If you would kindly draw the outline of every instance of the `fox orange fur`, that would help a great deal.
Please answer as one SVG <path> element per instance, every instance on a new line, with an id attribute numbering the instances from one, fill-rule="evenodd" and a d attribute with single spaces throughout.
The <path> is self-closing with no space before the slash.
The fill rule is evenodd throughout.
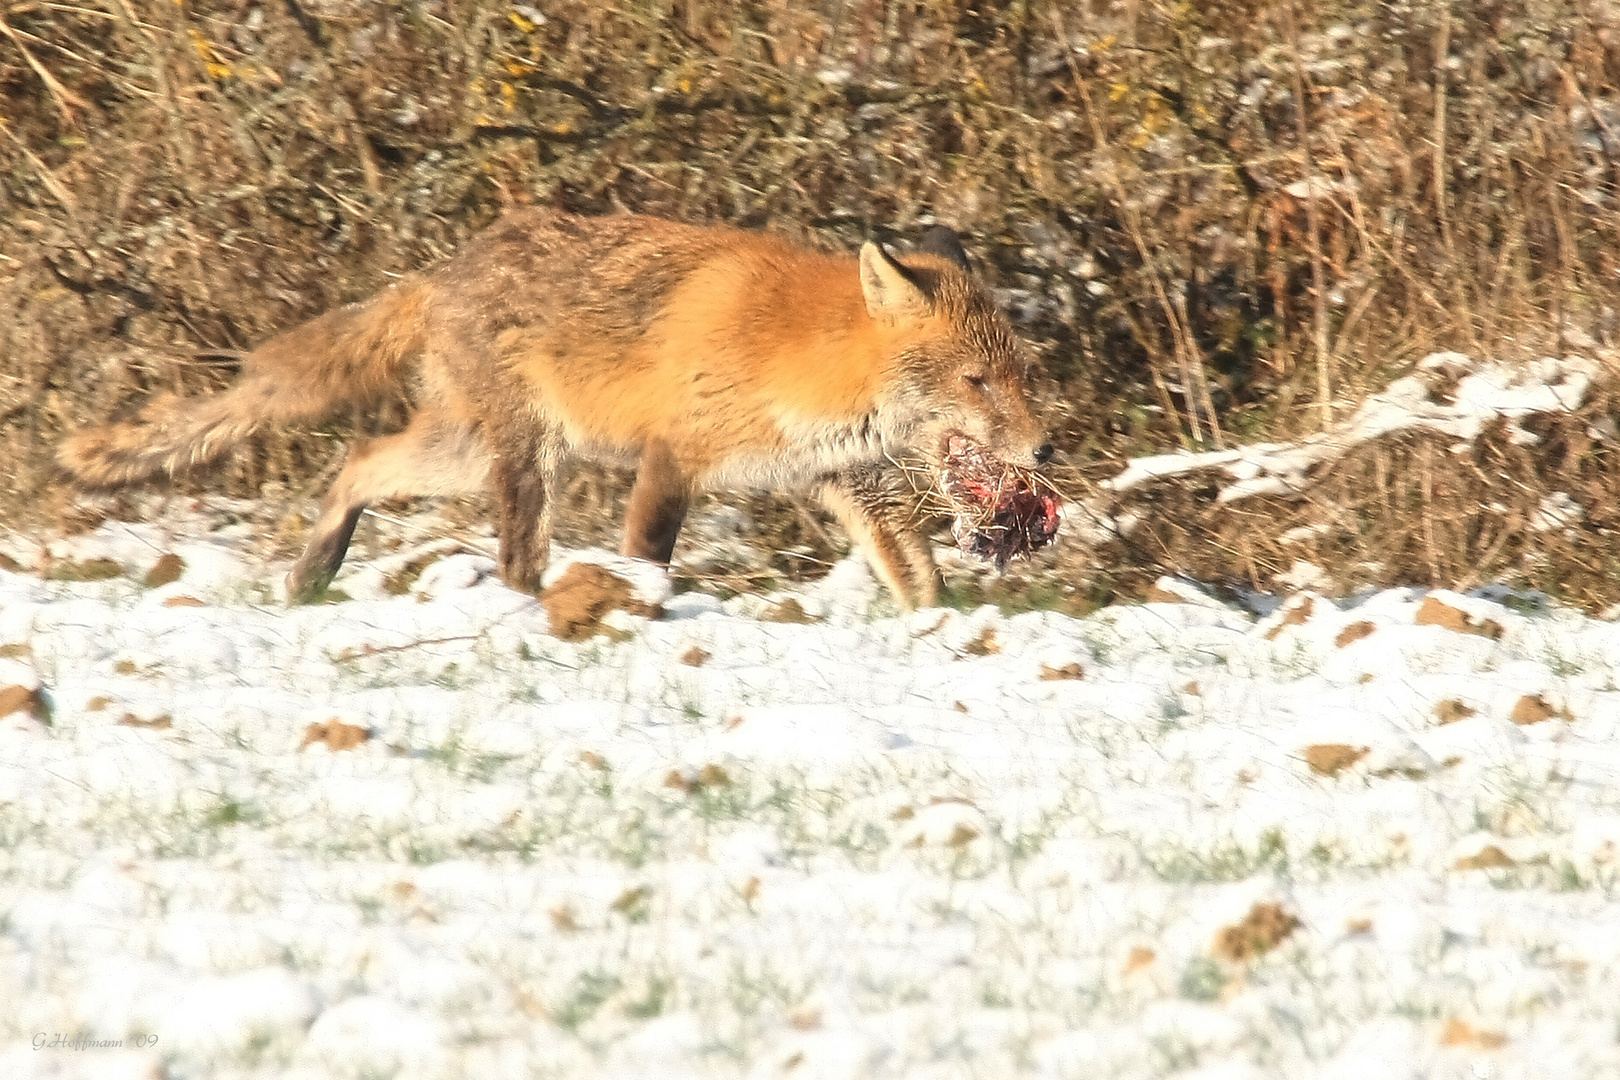
<path id="1" fill-rule="evenodd" d="M 635 465 L 622 551 L 667 565 L 691 497 L 709 485 L 812 488 L 846 527 L 903 606 L 927 605 L 937 597 L 938 575 L 929 546 L 878 466 L 887 456 L 912 449 L 938 467 L 950 435 L 965 435 L 1014 464 L 1039 464 L 1050 455 L 1028 403 L 1025 360 L 1010 326 L 972 276 L 956 234 L 937 226 L 915 251 L 898 256 L 870 241 L 855 258 L 803 250 L 776 236 L 722 227 L 695 227 L 637 214 L 589 218 L 531 209 L 506 216 L 447 261 L 271 339 L 250 353 L 234 386 L 210 397 L 153 399 L 130 422 L 84 429 L 61 444 L 59 462 L 88 487 L 112 487 L 210 462 L 263 426 L 315 419 L 395 385 L 412 388 L 416 409 L 403 432 L 357 445 L 325 499 L 307 548 L 287 578 L 291 599 L 319 594 L 339 568 L 359 517 L 369 503 L 398 496 L 462 494 L 492 484 L 499 506 L 499 567 L 508 586 L 534 592 L 548 557 L 554 481 L 564 454 Z"/>

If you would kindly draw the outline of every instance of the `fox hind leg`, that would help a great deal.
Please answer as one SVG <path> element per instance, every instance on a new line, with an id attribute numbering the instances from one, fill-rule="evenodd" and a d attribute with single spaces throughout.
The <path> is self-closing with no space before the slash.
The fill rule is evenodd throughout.
<path id="1" fill-rule="evenodd" d="M 489 453 L 483 441 L 471 427 L 418 414 L 403 432 L 354 446 L 344 467 L 326 495 L 308 545 L 287 577 L 289 603 L 304 603 L 320 595 L 330 583 L 342 563 L 358 520 L 368 505 L 382 499 L 415 495 L 451 495 L 477 491 L 485 484 L 489 471 Z"/>
<path id="2" fill-rule="evenodd" d="M 817 495 L 849 533 L 852 542 L 862 547 L 876 575 L 890 590 L 901 607 L 908 610 L 936 605 L 942 582 L 928 539 L 920 532 L 918 516 L 901 487 L 878 467 L 858 467 L 827 476 L 818 486 Z"/>
<path id="3" fill-rule="evenodd" d="M 621 551 L 624 555 L 644 559 L 667 566 L 691 500 L 692 483 L 667 444 L 657 439 L 646 442 L 642 449 L 635 483 L 630 496 Z"/>

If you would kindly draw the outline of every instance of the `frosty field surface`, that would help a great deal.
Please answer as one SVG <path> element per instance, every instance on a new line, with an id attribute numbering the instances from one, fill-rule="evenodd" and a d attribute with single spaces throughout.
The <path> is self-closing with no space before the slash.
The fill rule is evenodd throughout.
<path id="1" fill-rule="evenodd" d="M 114 523 L 60 546 L 58 557 L 117 559 L 124 576 L 77 583 L 0 570 L 0 814 L 0 1077 L 823 1077 L 1576 1078 L 1620 1075 L 1620 688 L 1620 626 L 1520 601 L 1394 590 L 1348 602 L 1298 595 L 1265 616 L 1182 589 L 1187 601 L 1111 607 L 1088 617 L 933 610 L 897 617 L 858 561 L 793 594 L 813 623 L 776 622 L 781 598 L 670 596 L 661 620 L 615 616 L 613 634 L 575 645 L 552 638 L 541 606 L 498 585 L 481 556 L 450 553 L 394 597 L 381 588 L 389 567 L 354 564 L 338 582 L 353 600 L 288 610 L 234 537 Z M 178 581 L 147 589 L 141 575 L 171 551 L 185 562 Z M 646 568 L 633 575 L 655 599 L 668 588 Z"/>

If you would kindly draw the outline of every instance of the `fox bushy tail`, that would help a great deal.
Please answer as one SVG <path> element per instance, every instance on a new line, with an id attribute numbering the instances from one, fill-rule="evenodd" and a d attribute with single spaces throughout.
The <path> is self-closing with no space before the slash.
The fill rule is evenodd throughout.
<path id="1" fill-rule="evenodd" d="M 58 451 L 58 462 L 86 488 L 111 488 L 137 482 L 161 473 L 174 474 L 212 462 L 261 428 L 323 417 L 342 405 L 367 399 L 399 379 L 401 366 L 422 348 L 425 331 L 422 288 L 415 281 L 398 283 L 370 300 L 336 309 L 267 341 L 247 356 L 238 380 L 224 392 L 193 398 L 165 395 L 145 403 L 130 420 L 85 429 L 64 440 Z"/>

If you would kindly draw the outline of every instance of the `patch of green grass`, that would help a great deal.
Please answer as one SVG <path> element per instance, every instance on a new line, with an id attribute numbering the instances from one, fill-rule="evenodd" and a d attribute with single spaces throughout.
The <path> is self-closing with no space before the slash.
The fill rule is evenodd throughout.
<path id="1" fill-rule="evenodd" d="M 1078 618 L 1091 614 L 1108 603 L 1113 597 L 1111 586 L 1095 584 L 1083 590 L 1061 581 L 1042 578 L 1025 578 L 963 576 L 945 584 L 940 593 L 939 605 L 968 613 L 986 604 L 995 605 L 1004 616 L 1034 611 L 1051 611 Z"/>
<path id="2" fill-rule="evenodd" d="M 318 591 L 297 602 L 297 606 L 315 606 L 336 604 L 350 601 L 354 598 L 341 588 L 329 584 Z"/>
<path id="3" fill-rule="evenodd" d="M 1192 959 L 1184 970 L 1177 987 L 1183 997 L 1200 1002 L 1212 1002 L 1218 999 L 1228 980 L 1226 971 L 1216 959 L 1205 956 L 1199 956 Z"/>
<path id="4" fill-rule="evenodd" d="M 124 576 L 124 566 L 115 560 L 103 558 L 91 558 L 79 561 L 69 560 L 60 560 L 52 563 L 44 575 L 47 580 L 67 582 L 89 582 L 107 580 Z"/>
<path id="5" fill-rule="evenodd" d="M 625 1011 L 628 1016 L 637 1019 L 650 1019 L 661 1015 L 667 1007 L 674 987 L 670 980 L 656 976 L 649 979 L 642 994 L 626 1004 Z"/>
<path id="6" fill-rule="evenodd" d="M 548 1010 L 549 1015 L 558 1025 L 571 1032 L 577 1032 L 578 1028 L 594 1016 L 608 999 L 621 988 L 622 982 L 617 976 L 605 971 L 584 972 L 577 978 L 571 994 L 562 1004 Z"/>
<path id="7" fill-rule="evenodd" d="M 1234 841 L 1219 844 L 1208 850 L 1174 846 L 1143 854 L 1144 863 L 1154 875 L 1167 882 L 1181 884 L 1243 881 L 1263 871 L 1287 875 L 1290 862 L 1285 840 L 1279 830 L 1272 829 L 1262 833 L 1252 848 Z"/>
<path id="8" fill-rule="evenodd" d="M 1005 988 L 999 985 L 987 984 L 981 988 L 979 999 L 982 1007 L 994 1009 L 1007 1009 L 1012 1007 L 1014 1003 L 1012 996 Z"/>
<path id="9" fill-rule="evenodd" d="M 228 826 L 256 821 L 259 817 L 244 804 L 232 798 L 223 798 L 214 806 L 203 813 L 202 824 L 211 829 L 220 829 Z"/>

